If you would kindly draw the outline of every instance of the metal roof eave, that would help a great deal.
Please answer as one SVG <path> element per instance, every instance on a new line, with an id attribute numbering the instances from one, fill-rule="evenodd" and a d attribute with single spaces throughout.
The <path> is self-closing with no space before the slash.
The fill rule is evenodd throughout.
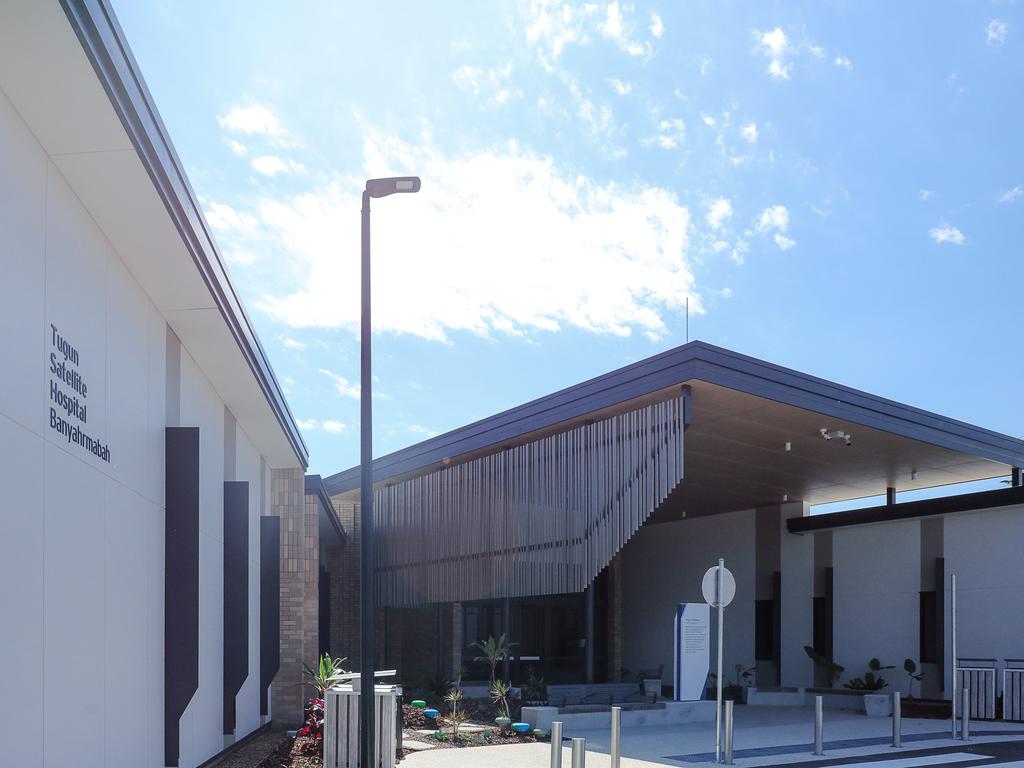
<path id="1" fill-rule="evenodd" d="M 694 341 L 379 458 L 374 461 L 374 482 L 428 469 L 445 459 L 498 445 L 617 404 L 697 379 L 847 421 L 1011 466 L 1024 465 L 1024 441 L 741 354 L 703 342 Z M 359 487 L 358 465 L 324 479 L 328 493 L 333 496 Z"/>

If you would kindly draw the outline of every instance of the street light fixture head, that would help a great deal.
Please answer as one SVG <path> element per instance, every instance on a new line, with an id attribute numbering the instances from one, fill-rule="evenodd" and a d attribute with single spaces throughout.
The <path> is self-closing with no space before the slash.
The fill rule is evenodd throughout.
<path id="1" fill-rule="evenodd" d="M 415 193 L 420 190 L 421 182 L 419 177 L 413 176 L 409 177 L 394 177 L 366 180 L 366 191 L 370 198 L 379 198 L 388 196 L 395 193 Z"/>

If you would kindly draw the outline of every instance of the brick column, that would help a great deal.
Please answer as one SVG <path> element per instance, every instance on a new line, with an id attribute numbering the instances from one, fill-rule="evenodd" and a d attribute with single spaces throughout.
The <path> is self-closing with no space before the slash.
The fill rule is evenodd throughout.
<path id="1" fill-rule="evenodd" d="M 336 499 L 332 499 L 340 521 L 347 535 L 347 540 L 342 551 L 338 568 L 331 573 L 331 646 L 333 655 L 348 657 L 347 669 L 360 669 L 360 609 L 359 605 L 360 565 L 360 541 L 361 527 L 359 518 L 360 504 Z"/>
<path id="2" fill-rule="evenodd" d="M 463 631 L 464 626 L 463 619 L 463 607 L 461 602 L 452 603 L 451 612 L 451 626 L 452 630 L 450 679 L 457 680 L 461 671 Z"/>
<path id="3" fill-rule="evenodd" d="M 301 724 L 304 701 L 308 694 L 303 685 L 303 663 L 315 663 L 317 651 L 317 595 L 316 580 L 318 571 L 317 552 L 318 527 L 315 522 L 308 532 L 303 469 L 274 469 L 272 473 L 271 514 L 281 518 L 280 668 L 271 686 L 271 709 L 274 720 L 283 724 Z"/>

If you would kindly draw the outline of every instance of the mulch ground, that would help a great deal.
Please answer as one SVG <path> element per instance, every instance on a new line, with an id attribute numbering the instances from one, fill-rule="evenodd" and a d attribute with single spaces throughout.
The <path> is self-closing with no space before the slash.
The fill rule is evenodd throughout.
<path id="1" fill-rule="evenodd" d="M 403 709 L 405 727 L 403 734 L 403 741 L 424 742 L 443 749 L 530 742 L 538 740 L 532 733 L 525 734 L 503 733 L 490 717 L 494 709 L 485 702 L 467 701 L 465 708 L 471 718 L 462 724 L 476 726 L 484 730 L 463 731 L 455 741 L 451 737 L 451 720 L 443 714 L 437 721 L 426 718 L 421 710 L 405 705 Z M 304 737 L 295 738 L 288 736 L 287 730 L 271 729 L 262 732 L 216 763 L 214 768 L 322 768 L 322 760 L 317 756 L 303 754 L 303 747 L 310 741 Z M 414 750 L 404 749 L 400 759 L 412 754 Z M 440 739 L 434 735 L 437 731 L 446 734 Z M 432 729 L 430 733 L 418 732 L 425 729 Z"/>

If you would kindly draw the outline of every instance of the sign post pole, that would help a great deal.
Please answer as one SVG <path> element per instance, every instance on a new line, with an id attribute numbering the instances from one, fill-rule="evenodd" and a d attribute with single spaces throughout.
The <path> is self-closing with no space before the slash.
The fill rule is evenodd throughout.
<path id="1" fill-rule="evenodd" d="M 716 599 L 718 611 L 717 650 L 716 704 L 716 762 L 721 762 L 721 735 L 723 691 L 723 638 L 724 616 L 723 584 L 724 578 L 724 559 L 720 557 L 716 577 Z"/>
<path id="2" fill-rule="evenodd" d="M 702 590 L 705 600 L 710 606 L 718 609 L 718 622 L 717 645 L 718 650 L 716 688 L 716 738 L 715 763 L 721 762 L 722 742 L 722 708 L 724 681 L 723 677 L 724 609 L 735 598 L 736 586 L 734 575 L 725 568 L 724 559 L 719 557 L 718 565 L 709 569 L 705 574 L 702 584 Z"/>

